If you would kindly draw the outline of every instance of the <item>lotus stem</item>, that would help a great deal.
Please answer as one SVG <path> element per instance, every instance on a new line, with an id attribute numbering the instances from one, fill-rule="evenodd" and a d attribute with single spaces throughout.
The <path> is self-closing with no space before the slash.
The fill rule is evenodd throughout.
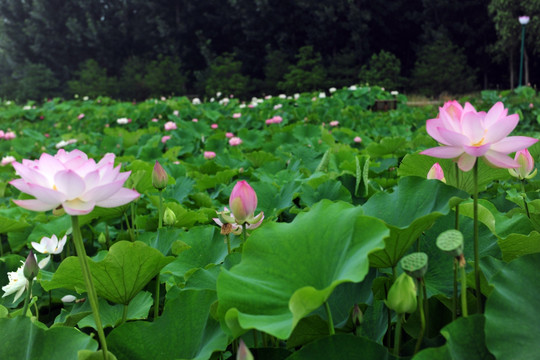
<path id="1" fill-rule="evenodd" d="M 521 182 L 522 200 L 523 198 L 524 207 L 526 211 L 527 217 L 530 218 L 530 214 L 528 204 L 526 199 L 526 195 L 524 183 L 524 180 L 522 180 Z"/>
<path id="2" fill-rule="evenodd" d="M 156 284 L 154 298 L 154 322 L 159 316 L 160 293 L 160 275 L 159 271 L 156 277 Z M 162 190 L 159 190 L 159 197 L 158 220 L 158 232 L 159 234 L 159 230 L 163 227 L 163 199 Z"/>
<path id="3" fill-rule="evenodd" d="M 229 234 L 226 234 L 226 241 L 228 254 L 231 254 L 230 236 Z"/>
<path id="4" fill-rule="evenodd" d="M 454 258 L 453 263 L 453 300 L 452 315 L 452 319 L 453 321 L 457 319 L 457 305 L 458 307 L 457 290 L 458 292 L 457 286 L 458 278 L 457 280 L 458 274 L 458 267 L 457 260 L 458 259 Z"/>
<path id="5" fill-rule="evenodd" d="M 335 332 L 332 315 L 330 307 L 328 301 L 325 301 L 325 307 L 327 315 L 328 321 L 329 334 L 334 336 Z"/>
<path id="6" fill-rule="evenodd" d="M 397 314 L 397 321 L 395 329 L 394 344 L 394 355 L 395 357 L 399 357 L 400 347 L 401 331 L 402 325 L 402 320 L 403 314 Z"/>
<path id="7" fill-rule="evenodd" d="M 477 300 L 477 312 L 482 314 L 482 303 L 480 281 L 479 257 L 478 222 L 478 158 L 473 168 L 473 181 L 474 185 L 473 196 L 473 230 L 474 252 L 474 267 L 475 285 L 475 289 Z"/>
<path id="8" fill-rule="evenodd" d="M 103 356 L 104 360 L 108 360 L 108 350 L 104 332 L 99 313 L 99 306 L 97 294 L 94 285 L 82 237 L 79 225 L 78 216 L 71 216 L 72 224 L 73 241 L 79 260 L 89 299 L 100 342 L 103 352 Z"/>
<path id="9" fill-rule="evenodd" d="M 163 222 L 163 197 L 161 189 L 159 192 L 159 200 L 158 219 L 158 229 L 162 228 Z"/>
<path id="10" fill-rule="evenodd" d="M 459 230 L 459 204 L 456 204 L 455 209 L 455 229 L 458 230 Z M 455 163 L 456 182 L 456 188 L 459 188 L 459 173 L 460 175 L 459 169 L 457 163 Z"/>
<path id="11" fill-rule="evenodd" d="M 246 224 L 245 222 L 242 226 L 243 242 L 244 245 L 247 239 L 247 229 Z"/>
<path id="12" fill-rule="evenodd" d="M 33 279 L 29 279 L 31 280 L 28 280 L 28 289 L 25 297 L 22 314 L 23 317 L 26 316 L 27 311 L 28 311 L 30 299 L 31 297 L 31 292 L 33 283 Z"/>
<path id="13" fill-rule="evenodd" d="M 128 305 L 124 304 L 123 306 L 123 310 L 122 319 L 120 324 L 124 324 L 126 322 L 127 318 L 128 309 Z"/>
<path id="14" fill-rule="evenodd" d="M 467 281 L 465 268 L 466 264 L 465 259 L 463 255 L 461 255 L 460 259 L 459 264 L 461 275 L 461 300 L 462 314 L 463 318 L 468 316 L 467 295 Z"/>
<path id="15" fill-rule="evenodd" d="M 418 306 L 420 314 L 420 318 L 421 326 L 420 333 L 416 343 L 414 354 L 416 354 L 420 349 L 421 344 L 424 336 L 426 325 L 426 320 L 424 310 L 424 295 L 423 297 L 424 291 L 423 292 L 424 285 L 423 278 L 419 278 L 419 283 L 421 288 L 418 293 Z"/>

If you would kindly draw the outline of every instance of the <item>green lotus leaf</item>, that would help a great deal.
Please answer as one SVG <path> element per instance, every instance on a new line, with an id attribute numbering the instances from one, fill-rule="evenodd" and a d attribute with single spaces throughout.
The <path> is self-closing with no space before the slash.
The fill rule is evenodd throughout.
<path id="1" fill-rule="evenodd" d="M 98 262 L 88 259 L 95 287 L 98 295 L 113 302 L 127 305 L 165 265 L 172 261 L 173 257 L 166 257 L 158 251 L 139 241 L 134 242 L 124 241 L 119 241 L 112 246 L 104 259 Z M 85 291 L 85 283 L 81 271 L 79 259 L 75 257 L 68 257 L 62 262 L 50 281 L 42 281 L 41 285 L 46 291 L 58 288 L 65 288 L 75 290 L 79 292 Z"/>
<path id="2" fill-rule="evenodd" d="M 35 323 L 28 317 L 19 316 L 14 318 L 0 318 L 0 329 L 2 329 L 2 340 L 0 343 L 0 359 L 32 360 L 67 359 L 76 359 L 79 350 L 90 350 L 95 351 L 98 346 L 97 341 L 91 337 L 73 328 L 65 327 L 56 327 L 48 329 L 42 324 Z"/>
<path id="3" fill-rule="evenodd" d="M 107 338 L 107 342 L 111 351 L 115 353 L 119 360 L 135 360 L 158 359 L 162 360 L 185 359 L 192 359 L 203 360 L 209 359 L 214 351 L 224 351 L 228 344 L 228 337 L 221 329 L 219 323 L 212 319 L 210 309 L 216 298 L 216 292 L 211 290 L 194 290 L 190 289 L 181 291 L 177 296 L 166 302 L 162 315 L 155 322 L 138 321 L 125 323 L 112 331 Z"/>
<path id="4" fill-rule="evenodd" d="M 486 323 L 485 328 L 487 348 L 494 354 L 497 359 L 537 359 L 540 352 L 540 343 L 537 338 L 540 333 L 540 313 L 538 309 L 540 290 L 537 285 L 540 281 L 540 274 L 538 270 L 540 262 L 540 254 L 531 254 L 520 257 L 509 263 L 490 279 L 490 283 L 494 288 L 487 300 L 485 312 Z"/>
<path id="5" fill-rule="evenodd" d="M 390 237 L 385 240 L 385 249 L 370 254 L 370 264 L 375 267 L 383 268 L 396 266 L 402 256 L 406 254 L 409 249 L 422 233 L 433 225 L 436 219 L 449 213 L 456 204 L 468 197 L 466 193 L 446 185 L 440 181 L 428 180 L 416 177 L 405 177 L 400 179 L 398 185 L 392 193 L 381 192 L 374 195 L 363 206 L 366 215 L 374 216 L 384 221 L 390 229 Z"/>
<path id="6" fill-rule="evenodd" d="M 335 203 L 325 200 L 314 205 L 309 212 L 299 214 L 292 223 L 269 223 L 252 234 L 244 246 L 241 263 L 228 270 L 222 269 L 217 282 L 219 305 L 217 313 L 235 337 L 252 328 L 263 331 L 282 339 L 287 339 L 299 321 L 324 303 L 339 284 L 349 282 L 361 282 L 367 275 L 369 268 L 368 254 L 383 247 L 384 238 L 389 232 L 382 222 L 376 219 L 362 215 L 363 209 L 340 201 Z"/>

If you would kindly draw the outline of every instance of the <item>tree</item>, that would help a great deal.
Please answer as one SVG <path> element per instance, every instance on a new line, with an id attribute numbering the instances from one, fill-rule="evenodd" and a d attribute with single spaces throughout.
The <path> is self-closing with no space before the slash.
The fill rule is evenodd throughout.
<path id="1" fill-rule="evenodd" d="M 368 66 L 362 66 L 359 77 L 361 83 L 367 83 L 370 85 L 376 85 L 389 90 L 401 88 L 402 83 L 402 79 L 400 75 L 401 69 L 401 61 L 393 54 L 383 50 L 377 54 L 374 54 L 371 58 Z"/>
<path id="2" fill-rule="evenodd" d="M 291 93 L 302 91 L 309 91 L 318 90 L 326 87 L 326 72 L 322 64 L 321 54 L 314 51 L 312 46 L 302 46 L 299 50 L 296 56 L 298 60 L 296 64 L 289 66 L 289 72 L 284 75 L 284 80 L 278 83 L 278 88 L 286 92 Z"/>

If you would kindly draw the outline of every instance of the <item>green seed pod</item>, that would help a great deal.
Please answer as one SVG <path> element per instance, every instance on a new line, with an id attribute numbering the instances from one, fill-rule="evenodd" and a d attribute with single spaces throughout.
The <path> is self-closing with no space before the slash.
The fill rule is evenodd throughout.
<path id="1" fill-rule="evenodd" d="M 450 255 L 454 257 L 460 257 L 463 253 L 463 243 L 464 241 L 462 233 L 459 231 L 454 229 L 450 229 L 441 233 L 437 238 L 436 243 L 437 247 L 441 250 Z"/>
<path id="2" fill-rule="evenodd" d="M 400 262 L 402 268 L 407 274 L 416 279 L 422 278 L 427 271 L 428 267 L 428 257 L 426 253 L 420 252 L 416 252 L 403 257 Z"/>

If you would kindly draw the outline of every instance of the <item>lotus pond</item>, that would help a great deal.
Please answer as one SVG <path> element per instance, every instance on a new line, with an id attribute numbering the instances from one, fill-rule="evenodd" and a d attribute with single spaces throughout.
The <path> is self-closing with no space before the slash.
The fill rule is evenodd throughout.
<path id="1" fill-rule="evenodd" d="M 422 107 L 407 106 L 407 97 L 375 87 L 350 87 L 319 94 L 280 95 L 243 103 L 232 97 L 220 97 L 204 102 L 186 97 L 154 99 L 139 103 L 118 102 L 108 98 L 63 100 L 52 99 L 42 104 L 16 104 L 7 100 L 0 104 L 0 283 L 3 291 L 0 300 L 0 359 L 408 359 L 537 359 L 540 352 L 540 286 L 540 179 L 533 162 L 540 160 L 540 99 L 533 89 L 524 87 L 511 92 L 482 91 L 482 96 Z M 397 110 L 375 111 L 376 101 L 397 101 Z"/>

